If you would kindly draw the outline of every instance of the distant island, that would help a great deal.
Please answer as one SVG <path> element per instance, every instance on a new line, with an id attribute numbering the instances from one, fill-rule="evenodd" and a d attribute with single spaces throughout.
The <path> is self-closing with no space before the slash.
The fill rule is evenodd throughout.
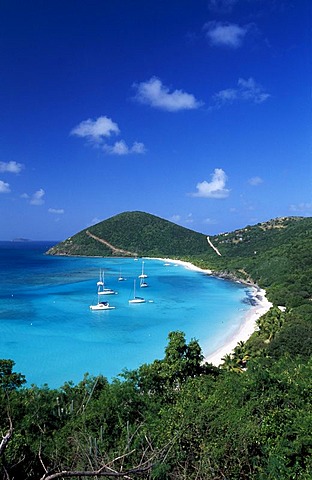
<path id="1" fill-rule="evenodd" d="M 24 243 L 31 242 L 31 240 L 29 239 L 23 238 L 17 237 L 19 238 L 15 238 L 11 241 L 14 242 Z"/>

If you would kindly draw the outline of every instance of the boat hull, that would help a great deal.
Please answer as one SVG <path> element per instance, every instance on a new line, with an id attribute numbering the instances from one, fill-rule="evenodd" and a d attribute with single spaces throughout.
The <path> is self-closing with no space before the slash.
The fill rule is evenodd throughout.
<path id="1" fill-rule="evenodd" d="M 130 305 L 131 304 L 134 304 L 145 303 L 145 299 L 141 298 L 136 298 L 129 300 Z"/>
<path id="2" fill-rule="evenodd" d="M 90 305 L 90 309 L 93 310 L 102 311 L 107 310 L 111 310 L 116 308 L 107 304 L 100 303 L 96 305 Z"/>

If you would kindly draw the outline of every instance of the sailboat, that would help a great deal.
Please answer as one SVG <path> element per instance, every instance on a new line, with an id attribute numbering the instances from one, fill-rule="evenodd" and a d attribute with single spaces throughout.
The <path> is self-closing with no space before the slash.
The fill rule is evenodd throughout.
<path id="1" fill-rule="evenodd" d="M 141 297 L 136 296 L 136 280 L 134 280 L 134 294 L 133 299 L 130 299 L 129 302 L 130 304 L 145 303 L 145 299 Z"/>
<path id="2" fill-rule="evenodd" d="M 125 281 L 126 279 L 122 276 L 121 271 L 121 270 L 120 268 L 120 273 L 118 279 L 118 281 Z"/>
<path id="3" fill-rule="evenodd" d="M 104 270 L 103 273 L 100 271 L 100 279 L 97 283 L 98 289 L 98 295 L 112 295 L 118 293 L 113 290 L 109 288 L 105 287 L 104 278 Z"/>
<path id="4" fill-rule="evenodd" d="M 104 302 L 100 300 L 102 299 L 98 296 L 98 303 L 95 305 L 90 305 L 90 309 L 93 310 L 108 310 L 115 309 L 115 306 L 111 306 L 108 302 Z"/>
<path id="5" fill-rule="evenodd" d="M 138 278 L 144 279 L 142 278 L 147 278 L 147 276 L 144 272 L 144 261 L 142 261 L 142 271 Z"/>
<path id="6" fill-rule="evenodd" d="M 148 285 L 144 278 L 141 278 L 140 281 L 140 288 L 144 288 L 149 286 Z"/>

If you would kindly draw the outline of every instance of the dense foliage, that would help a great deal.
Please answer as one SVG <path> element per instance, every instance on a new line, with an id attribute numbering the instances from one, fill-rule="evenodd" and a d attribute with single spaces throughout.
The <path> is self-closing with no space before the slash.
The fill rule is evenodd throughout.
<path id="1" fill-rule="evenodd" d="M 125 371 L 111 383 L 101 376 L 95 378 L 88 375 L 77 385 L 67 383 L 57 390 L 37 386 L 25 387 L 23 375 L 13 372 L 14 361 L 0 360 L 0 396 L 2 441 L 0 445 L 0 465 L 3 477 L 9 480 L 17 479 L 50 480 L 54 478 L 81 478 L 117 475 L 127 479 L 192 480 L 310 480 L 312 476 L 312 302 L 312 218 L 284 218 L 210 238 L 222 255 L 217 256 L 211 247 L 208 251 L 205 237 L 195 233 L 193 250 L 185 250 L 188 241 L 186 232 L 181 232 L 175 257 L 187 259 L 200 266 L 213 269 L 223 275 L 255 282 L 266 289 L 274 307 L 257 321 L 257 329 L 247 342 L 239 342 L 234 351 L 225 356 L 219 368 L 204 363 L 201 348 L 194 338 L 188 344 L 182 332 L 170 332 L 164 358 L 140 366 L 136 371 Z M 118 216 L 110 220 L 110 233 L 94 230 L 94 235 L 102 235 L 120 248 L 134 248 L 147 254 L 128 224 L 127 233 L 118 241 Z M 156 255 L 164 255 L 170 238 L 171 224 L 161 238 L 163 250 L 153 247 Z M 153 243 L 147 243 L 150 215 L 147 219 L 144 247 Z M 153 238 L 158 237 L 157 229 L 151 229 Z M 136 224 L 136 230 L 145 232 L 142 225 Z M 199 250 L 203 237 L 206 250 Z M 121 222 L 130 218 L 126 213 Z"/>
<path id="2" fill-rule="evenodd" d="M 2 388 L 0 397 L 2 412 L 8 411 L 14 426 L 14 434 L 2 457 L 1 465 L 8 478 L 39 479 L 60 471 L 83 472 L 102 469 L 108 472 L 127 472 L 135 466 L 138 473 L 124 478 L 211 480 L 222 479 L 278 480 L 310 479 L 312 475 L 312 439 L 310 434 L 312 426 L 312 362 L 298 355 L 281 357 L 273 361 L 269 356 L 250 361 L 248 368 L 243 374 L 203 364 L 199 344 L 194 340 L 187 344 L 182 332 L 171 332 L 164 359 L 142 366 L 138 370 L 124 372 L 121 379 L 108 383 L 104 377 L 85 377 L 78 385 L 66 384 L 58 390 L 34 387 L 7 392 Z M 0 420 L 3 433 L 8 427 L 8 418 L 4 414 Z"/>
<path id="3" fill-rule="evenodd" d="M 142 212 L 125 212 L 108 219 L 80 232 L 54 247 L 48 252 L 49 254 L 92 255 L 109 256 L 115 254 L 109 247 L 89 236 L 88 233 L 106 241 L 115 247 L 132 253 L 132 255 L 162 257 L 185 255 L 186 253 L 195 254 L 202 253 L 207 251 L 207 241 L 205 235 L 195 232 L 153 215 Z M 119 251 L 117 256 L 123 256 Z"/>

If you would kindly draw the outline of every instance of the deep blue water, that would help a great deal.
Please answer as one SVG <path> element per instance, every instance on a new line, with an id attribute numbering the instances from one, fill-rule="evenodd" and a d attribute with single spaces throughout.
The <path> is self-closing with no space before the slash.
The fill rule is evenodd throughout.
<path id="1" fill-rule="evenodd" d="M 185 331 L 187 342 L 192 338 L 198 339 L 205 355 L 209 355 L 223 344 L 226 339 L 237 330 L 250 306 L 244 302 L 249 293 L 247 288 L 238 284 L 216 278 L 172 264 L 166 266 L 164 261 L 144 259 L 144 267 L 149 287 L 139 289 L 139 281 L 136 282 L 138 295 L 144 296 L 146 303 L 138 305 L 129 305 L 128 301 L 133 295 L 134 280 L 141 272 L 142 260 L 119 258 L 81 258 L 48 256 L 43 253 L 53 244 L 46 242 L 0 242 L 0 358 L 12 358 L 15 362 L 15 371 L 25 374 L 28 384 L 42 385 L 46 383 L 51 387 L 60 387 L 66 380 L 78 383 L 86 372 L 95 375 L 102 374 L 109 379 L 117 376 L 124 368 L 133 369 L 144 363 L 163 357 L 169 331 L 180 330 Z M 105 284 L 119 293 L 104 298 L 117 308 L 109 311 L 91 311 L 89 306 L 97 301 L 97 283 L 101 268 L 105 273 Z M 122 282 L 117 281 L 120 274 L 127 279 Z"/>

